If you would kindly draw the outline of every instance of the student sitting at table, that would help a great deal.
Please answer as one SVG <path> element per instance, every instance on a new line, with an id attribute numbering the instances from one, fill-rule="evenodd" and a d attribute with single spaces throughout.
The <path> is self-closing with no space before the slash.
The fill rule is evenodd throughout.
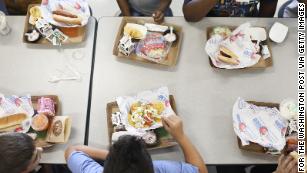
<path id="1" fill-rule="evenodd" d="M 280 8 L 278 13 L 278 17 L 293 18 L 299 17 L 298 16 L 298 3 L 304 3 L 305 5 L 305 11 L 306 9 L 305 14 L 306 16 L 304 17 L 307 17 L 307 0 L 289 0 L 283 4 Z"/>
<path id="2" fill-rule="evenodd" d="M 121 15 L 124 16 L 152 16 L 155 22 L 159 23 L 163 22 L 164 18 L 164 16 L 173 16 L 172 12 L 169 6 L 170 6 L 172 0 L 117 0 L 118 5 L 121 11 Z"/>
<path id="3" fill-rule="evenodd" d="M 6 6 L 6 7 L 8 14 L 13 15 L 26 15 L 28 7 L 28 5 L 33 4 L 40 4 L 41 2 L 41 0 L 3 0 Z"/>
<path id="4" fill-rule="evenodd" d="M 25 134 L 21 133 L 2 133 L 4 134 L 0 134 L 0 172 L 3 173 L 28 173 L 34 170 L 38 165 L 41 157 L 42 149 L 43 148 L 36 147 L 32 138 L 29 136 Z"/>
<path id="5" fill-rule="evenodd" d="M 278 167 L 277 167 L 275 172 L 272 173 L 295 173 L 299 172 L 297 170 L 297 160 L 293 158 L 293 157 L 289 155 L 285 156 L 286 155 L 281 155 L 278 160 Z"/>
<path id="6" fill-rule="evenodd" d="M 6 14 L 7 14 L 7 10 L 3 0 L 0 0 L 0 11 L 1 11 Z"/>
<path id="7" fill-rule="evenodd" d="M 200 21 L 203 17 L 207 16 L 212 17 L 229 17 L 227 16 L 236 17 L 273 17 L 275 12 L 278 0 L 184 0 L 183 9 L 184 16 L 187 21 L 195 22 Z M 260 4 L 259 11 L 257 7 L 259 3 Z"/>
<path id="8" fill-rule="evenodd" d="M 201 156 L 185 134 L 183 130 L 181 119 L 175 115 L 162 118 L 164 128 L 170 133 L 182 148 L 186 162 L 172 161 L 152 161 L 151 157 L 146 148 L 144 141 L 140 138 L 128 135 L 120 137 L 118 141 L 111 146 L 110 151 L 83 146 L 72 146 L 67 149 L 65 155 L 69 169 L 74 173 L 147 173 L 207 173 L 207 169 Z M 99 164 L 93 159 L 105 160 L 104 167 Z"/>

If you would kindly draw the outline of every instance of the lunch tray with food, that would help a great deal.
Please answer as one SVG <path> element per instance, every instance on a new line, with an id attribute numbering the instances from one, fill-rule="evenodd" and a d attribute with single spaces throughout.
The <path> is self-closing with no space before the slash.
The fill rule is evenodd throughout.
<path id="1" fill-rule="evenodd" d="M 156 24 L 155 25 L 151 19 L 130 17 L 123 17 L 122 21 L 119 27 L 113 49 L 113 54 L 117 57 L 129 59 L 134 61 L 138 61 L 142 62 L 159 64 L 168 66 L 172 66 L 176 65 L 177 60 L 179 56 L 183 34 L 182 28 L 179 26 L 167 23 L 163 23 L 160 25 Z"/>
<path id="2" fill-rule="evenodd" d="M 66 143 L 70 135 L 71 127 L 71 118 L 68 116 L 58 116 L 59 110 L 59 98 L 55 95 L 44 95 L 42 96 L 27 96 L 17 97 L 19 96 L 2 97 L 3 101 L 1 105 L 1 110 L 4 114 L 0 119 L 0 123 L 1 127 L 0 132 L 18 132 L 25 133 L 32 137 L 35 142 L 37 147 L 44 147 L 42 148 L 50 147 L 58 143 Z M 7 114 L 4 112 L 12 112 L 12 114 Z"/>
<path id="3" fill-rule="evenodd" d="M 75 44 L 80 43 L 84 41 L 86 36 L 86 25 L 82 26 L 83 25 L 75 26 L 59 26 L 51 23 L 43 18 L 43 13 L 42 9 L 41 4 L 32 4 L 28 6 L 28 11 L 26 16 L 23 37 L 23 42 L 30 44 L 45 44 L 56 45 Z M 70 14 L 66 14 L 65 10 L 58 10 L 54 11 L 55 15 L 59 16 L 63 15 L 63 18 L 67 18 L 64 16 L 71 16 L 75 17 L 77 15 Z"/>
<path id="4" fill-rule="evenodd" d="M 263 114 L 273 117 L 277 115 L 280 117 L 278 118 L 272 118 L 266 119 L 260 116 L 255 118 L 253 114 L 248 115 L 254 117 L 252 123 L 259 124 L 259 131 L 263 138 L 261 139 L 264 141 L 275 136 L 275 139 L 279 135 L 284 136 L 284 139 L 280 138 L 279 140 L 268 145 L 265 141 L 263 144 L 267 145 L 272 147 L 265 147 L 259 143 L 251 142 L 250 140 L 248 145 L 244 145 L 240 138 L 245 139 L 244 135 L 239 135 L 242 137 L 237 137 L 239 149 L 251 152 L 265 154 L 277 155 L 284 154 L 290 154 L 294 156 L 297 155 L 297 147 L 298 142 L 297 135 L 297 110 L 296 101 L 292 99 L 284 99 L 280 104 L 276 103 L 259 102 L 251 101 L 247 101 L 251 110 L 257 114 Z M 256 135 L 257 131 L 253 131 L 250 125 L 247 120 L 242 118 L 238 118 L 239 124 L 239 128 L 242 133 L 249 133 Z M 244 102 L 239 102 L 238 106 L 244 108 Z M 278 128 L 279 133 L 274 133 L 274 131 Z M 271 123 L 267 123 L 269 119 L 271 120 Z M 269 115 L 264 113 L 268 111 Z M 278 143 L 283 145 L 274 145 Z M 268 125 L 270 124 L 275 124 L 272 126 Z M 278 147 L 279 146 L 278 150 L 274 147 Z"/>
<path id="5" fill-rule="evenodd" d="M 172 147 L 177 145 L 176 141 L 172 138 L 170 134 L 162 127 L 152 130 L 150 130 L 145 136 L 147 137 L 143 138 L 149 150 L 153 150 L 158 149 Z M 119 109 L 117 102 L 112 102 L 107 104 L 106 113 L 107 111 L 107 119 L 108 129 L 109 143 L 111 146 L 112 142 L 112 134 L 115 132 L 121 131 L 125 132 L 124 126 L 122 129 L 118 129 L 119 126 L 115 127 L 113 124 L 112 119 L 112 115 L 115 114 L 120 114 Z M 176 111 L 177 113 L 176 109 L 175 100 L 173 96 L 174 95 L 169 95 L 169 98 L 170 104 L 175 113 Z"/>
<path id="6" fill-rule="evenodd" d="M 48 120 L 47 126 L 45 126 L 46 129 L 41 131 L 37 131 L 34 127 L 35 117 L 38 115 L 35 115 L 32 119 L 32 126 L 30 130 L 29 129 L 29 133 L 36 133 L 37 135 L 36 140 L 35 138 L 36 145 L 44 148 L 52 146 L 56 144 L 57 143 L 65 143 L 67 142 L 71 132 L 71 117 L 67 116 L 58 116 L 59 112 L 59 98 L 55 95 L 48 95 L 44 96 L 32 96 L 31 98 L 33 107 L 35 111 L 36 112 L 40 114 L 38 110 L 43 108 L 39 105 L 43 104 L 41 100 L 43 98 L 49 98 L 53 100 L 55 113 L 54 115 L 45 116 L 49 119 Z M 39 116 L 38 118 L 38 122 L 41 121 Z M 47 109 L 45 110 L 48 110 L 48 106 L 46 107 Z M 47 101 L 48 102 L 49 101 L 45 99 L 45 101 Z"/>
<path id="7" fill-rule="evenodd" d="M 238 140 L 238 144 L 239 148 L 246 151 L 258 153 L 262 153 L 264 154 L 268 152 L 269 150 L 269 149 L 260 145 L 256 143 L 250 142 L 250 144 L 248 145 L 243 146 L 241 141 L 239 137 L 236 139 Z M 258 106 L 262 106 L 271 108 L 275 108 L 279 109 L 279 104 L 275 103 L 264 102 L 248 101 L 247 101 L 248 103 Z"/>
<path id="8" fill-rule="evenodd" d="M 211 46 L 206 47 L 207 54 L 209 51 L 209 61 L 210 65 L 214 68 L 229 69 L 263 69 L 269 67 L 273 65 L 272 54 L 270 43 L 267 32 L 265 27 L 249 27 L 249 33 L 251 36 L 256 38 L 250 38 L 253 44 L 257 45 L 258 49 L 255 54 L 259 56 L 259 60 L 252 65 L 240 66 L 241 63 L 247 63 L 245 62 L 240 62 L 239 59 L 239 52 L 234 52 L 224 46 L 220 45 L 219 48 L 219 55 L 216 55 L 215 47 Z M 240 37 L 248 33 L 237 32 L 239 33 L 231 33 L 238 28 L 232 26 L 218 26 L 214 27 L 208 27 L 206 31 L 207 41 L 211 39 L 215 35 L 221 35 L 225 39 L 230 37 L 230 44 L 235 44 L 231 46 L 228 46 L 238 50 L 241 49 L 240 46 L 244 47 L 248 41 L 243 39 L 241 39 L 243 43 L 239 44 L 240 41 L 236 42 L 235 40 Z M 216 42 L 220 42 L 219 38 L 214 39 L 216 40 L 212 40 L 212 45 L 216 44 Z M 217 56 L 217 58 L 213 58 L 217 62 L 213 63 L 212 61 L 212 56 Z M 247 52 L 252 48 L 247 48 L 242 52 L 245 53 Z M 261 39 L 258 41 L 254 39 Z M 257 58 L 251 58 L 252 60 Z M 211 57 L 210 55 L 211 52 Z M 225 65 L 222 64 L 227 64 Z"/>

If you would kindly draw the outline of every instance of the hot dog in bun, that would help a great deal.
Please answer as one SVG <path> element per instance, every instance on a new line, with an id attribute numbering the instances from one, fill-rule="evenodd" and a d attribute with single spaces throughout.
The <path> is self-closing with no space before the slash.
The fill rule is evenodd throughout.
<path id="1" fill-rule="evenodd" d="M 52 12 L 53 14 L 53 19 L 58 22 L 70 25 L 80 25 L 82 24 L 82 20 L 79 16 L 72 13 L 68 11 L 59 9 L 57 10 L 56 10 Z"/>

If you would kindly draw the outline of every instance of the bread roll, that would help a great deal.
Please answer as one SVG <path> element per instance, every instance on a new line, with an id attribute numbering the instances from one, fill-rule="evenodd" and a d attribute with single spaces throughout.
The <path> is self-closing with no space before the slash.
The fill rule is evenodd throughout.
<path id="1" fill-rule="evenodd" d="M 57 10 L 56 10 L 52 12 L 54 14 L 66 17 L 74 18 L 78 18 L 78 16 L 71 13 L 67 11 L 63 10 L 59 10 L 61 9 Z"/>
<path id="2" fill-rule="evenodd" d="M 81 25 L 82 23 L 81 18 L 77 17 L 79 18 L 74 18 L 62 16 L 61 15 L 53 14 L 53 19 L 58 22 L 71 25 Z"/>
<path id="3" fill-rule="evenodd" d="M 237 55 L 227 48 L 223 46 L 221 46 L 220 49 L 220 51 L 224 53 L 225 54 L 226 54 L 232 58 L 239 59 L 239 57 Z"/>
<path id="4" fill-rule="evenodd" d="M 241 62 L 238 59 L 240 58 L 231 51 L 225 47 L 221 46 L 220 49 L 220 55 L 218 55 L 218 59 L 223 62 L 229 64 L 233 65 L 237 65 Z"/>
<path id="5" fill-rule="evenodd" d="M 8 116 L 1 118 L 0 119 L 0 132 L 3 129 L 5 129 L 9 127 L 14 126 L 21 125 L 22 122 L 27 119 L 27 115 L 22 113 L 18 113 L 20 114 L 16 114 Z"/>
<path id="6" fill-rule="evenodd" d="M 218 55 L 218 59 L 223 62 L 228 64 L 237 65 L 239 64 L 239 61 L 238 60 L 234 58 L 230 58 L 222 55 Z"/>

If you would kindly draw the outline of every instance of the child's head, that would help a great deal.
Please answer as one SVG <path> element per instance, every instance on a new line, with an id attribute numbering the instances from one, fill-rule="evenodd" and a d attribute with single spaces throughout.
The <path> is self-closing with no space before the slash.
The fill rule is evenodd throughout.
<path id="1" fill-rule="evenodd" d="M 145 144 L 143 140 L 139 138 L 132 136 L 127 135 L 127 136 L 120 137 L 118 141 L 114 143 L 111 147 L 105 163 L 104 172 L 105 173 L 154 173 L 153 165 L 152 160 L 148 152 L 147 152 Z"/>
<path id="2" fill-rule="evenodd" d="M 32 171 L 39 163 L 40 157 L 42 150 L 41 148 L 36 148 L 33 139 L 29 136 L 25 134 L 21 133 L 3 133 L 5 134 L 0 134 L 0 172 L 21 173 L 26 173 Z"/>

